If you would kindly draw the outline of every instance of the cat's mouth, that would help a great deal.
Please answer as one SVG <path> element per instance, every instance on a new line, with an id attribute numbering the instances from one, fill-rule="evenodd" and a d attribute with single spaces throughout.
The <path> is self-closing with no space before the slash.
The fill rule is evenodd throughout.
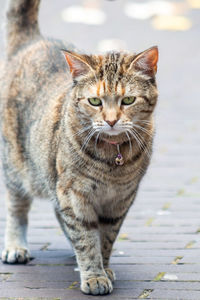
<path id="1" fill-rule="evenodd" d="M 125 132 L 121 132 L 116 135 L 110 135 L 106 133 L 108 132 L 104 133 L 100 138 L 99 136 L 99 142 L 108 143 L 106 144 L 114 145 L 121 144 L 128 141 L 127 134 L 126 136 Z"/>
<path id="2" fill-rule="evenodd" d="M 110 130 L 106 130 L 103 132 L 107 135 L 112 136 L 116 136 L 124 132 L 124 130 L 112 128 L 108 129 Z"/>
<path id="3" fill-rule="evenodd" d="M 101 140 L 109 144 L 115 145 L 120 144 L 116 141 L 102 138 L 104 139 Z"/>

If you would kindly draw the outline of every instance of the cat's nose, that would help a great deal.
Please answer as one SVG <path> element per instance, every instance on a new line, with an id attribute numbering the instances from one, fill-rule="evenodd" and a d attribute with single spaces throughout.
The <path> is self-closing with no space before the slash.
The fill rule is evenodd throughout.
<path id="1" fill-rule="evenodd" d="M 108 120 L 104 120 L 112 127 L 115 125 L 118 120 L 114 119 L 116 120 L 110 120 L 112 121 Z"/>

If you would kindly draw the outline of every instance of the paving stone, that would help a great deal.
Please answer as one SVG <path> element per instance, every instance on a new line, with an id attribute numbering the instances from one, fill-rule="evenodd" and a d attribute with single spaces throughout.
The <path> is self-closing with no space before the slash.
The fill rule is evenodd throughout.
<path id="1" fill-rule="evenodd" d="M 139 234 L 142 236 L 147 233 L 150 238 L 153 235 L 155 235 L 159 237 L 166 234 L 175 234 L 178 236 L 181 234 L 188 234 L 192 235 L 196 234 L 197 231 L 200 226 L 199 227 L 195 225 L 195 226 L 182 227 L 178 227 L 178 226 L 173 227 L 173 231 L 166 226 L 153 226 L 137 227 L 133 228 L 129 227 L 126 226 L 126 230 L 125 228 L 127 234 L 131 233 L 133 235 Z M 123 233 L 124 227 L 123 227 L 120 232 L 121 233 Z M 125 225 L 127 224 L 125 223 L 124 223 Z"/>
<path id="2" fill-rule="evenodd" d="M 137 242 L 125 241 L 121 241 L 123 242 L 118 242 L 115 244 L 115 248 L 120 249 L 124 247 L 126 248 L 124 249 L 128 249 L 130 248 L 134 250 L 135 249 L 173 249 L 181 249 L 185 248 L 186 244 L 187 243 L 182 241 L 172 242 L 150 242 L 152 241 L 146 242 Z"/>
<path id="3" fill-rule="evenodd" d="M 163 290 L 182 290 L 189 291 L 191 290 L 200 291 L 199 283 L 198 281 L 194 282 L 178 281 L 139 281 L 131 281 L 117 280 L 115 284 L 115 287 L 119 289 L 120 288 L 128 289 L 132 289 L 136 288 L 139 289 L 139 288 L 144 290 L 146 289 L 159 290 L 163 292 Z"/>
<path id="4" fill-rule="evenodd" d="M 199 256 L 199 252 L 200 251 L 196 252 L 192 255 L 191 256 L 186 254 L 181 261 L 183 264 L 200 264 Z"/>
<path id="5" fill-rule="evenodd" d="M 118 264 L 119 265 L 113 265 L 113 268 L 118 275 L 119 273 L 119 279 L 122 280 L 122 274 L 126 269 L 127 274 L 127 276 L 132 277 L 130 276 L 135 276 L 135 273 L 143 274 L 142 273 L 154 274 L 156 275 L 161 272 L 169 273 L 180 274 L 180 275 L 187 272 L 189 278 L 190 275 L 200 276 L 200 264 L 191 265 L 185 264 L 164 264 L 160 263 L 159 265 L 157 264 L 142 264 L 144 265 L 136 264 L 130 264 L 126 266 L 126 268 L 122 265 Z"/>
<path id="6" fill-rule="evenodd" d="M 174 259 L 174 257 L 173 256 L 169 257 L 134 257 L 126 256 L 128 257 L 118 256 L 120 255 L 116 256 L 113 255 L 111 259 L 111 265 L 116 264 L 126 264 L 124 265 L 131 264 L 162 264 L 166 263 L 170 264 Z"/>
<path id="7" fill-rule="evenodd" d="M 163 296 L 163 291 L 155 290 L 151 293 L 150 297 L 149 297 L 145 299 L 155 299 L 157 298 L 161 300 L 164 299 L 164 300 L 169 299 L 173 299 L 190 300 L 195 300 L 200 299 L 200 291 L 190 291 L 172 290 L 165 290 L 165 291 Z"/>
<path id="8" fill-rule="evenodd" d="M 200 235 L 198 234 L 192 233 L 194 234 L 172 234 L 174 233 L 168 234 L 161 234 L 163 235 L 154 234 L 148 235 L 150 234 L 138 234 L 130 233 L 128 234 L 126 230 L 127 238 L 126 236 L 127 240 L 128 240 L 134 243 L 143 242 L 156 242 L 154 243 L 160 242 L 164 242 L 171 243 L 176 242 L 176 243 L 181 241 L 185 244 L 184 245 L 192 240 L 196 241 L 196 242 L 200 241 Z M 118 239 L 120 240 L 120 234 Z"/>
<path id="9" fill-rule="evenodd" d="M 53 297 L 57 298 L 66 299 L 77 299 L 75 300 L 91 299 L 91 296 L 84 295 L 80 293 L 78 288 L 77 287 L 73 289 L 71 288 L 58 288 L 60 289 L 53 288 L 55 289 L 49 288 L 47 289 L 42 287 L 40 288 L 31 288 L 27 287 L 21 288 L 14 287 L 12 290 L 8 290 L 6 284 L 3 289 L 2 287 L 1 293 L 1 297 L 15 297 L 15 299 L 19 297 L 22 298 L 30 297 L 30 293 L 32 298 L 33 297 L 45 297 L 45 299 L 52 299 Z M 113 299 L 137 299 L 142 292 L 144 290 L 140 289 L 137 289 L 137 288 L 133 290 L 126 289 L 128 290 L 120 289 L 115 289 L 112 295 L 105 296 L 107 297 L 102 296 L 101 299 L 107 299 L 110 297 Z"/>

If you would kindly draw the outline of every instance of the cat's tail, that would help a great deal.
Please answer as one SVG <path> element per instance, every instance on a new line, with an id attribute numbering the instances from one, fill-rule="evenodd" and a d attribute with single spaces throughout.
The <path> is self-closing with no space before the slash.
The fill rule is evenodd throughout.
<path id="1" fill-rule="evenodd" d="M 8 57 L 13 55 L 18 49 L 27 43 L 31 40 L 37 38 L 40 34 L 38 23 L 38 12 L 39 8 L 40 0 L 9 0 L 8 3 L 6 26 L 7 53 Z"/>

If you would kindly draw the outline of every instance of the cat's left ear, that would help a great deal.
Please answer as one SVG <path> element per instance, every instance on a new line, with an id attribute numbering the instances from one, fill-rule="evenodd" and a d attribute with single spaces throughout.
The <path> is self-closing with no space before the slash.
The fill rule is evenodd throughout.
<path id="1" fill-rule="evenodd" d="M 129 70 L 134 69 L 142 72 L 147 75 L 152 76 L 154 76 L 155 75 L 157 71 L 158 53 L 158 47 L 156 46 L 153 47 L 143 52 L 138 54 L 134 59 L 131 64 L 129 68 Z"/>
<path id="2" fill-rule="evenodd" d="M 71 51 L 62 50 L 63 53 L 68 64 L 73 79 L 77 79 L 78 77 L 86 75 L 89 71 L 93 70 L 94 71 L 87 61 L 88 56 L 70 52 Z"/>

